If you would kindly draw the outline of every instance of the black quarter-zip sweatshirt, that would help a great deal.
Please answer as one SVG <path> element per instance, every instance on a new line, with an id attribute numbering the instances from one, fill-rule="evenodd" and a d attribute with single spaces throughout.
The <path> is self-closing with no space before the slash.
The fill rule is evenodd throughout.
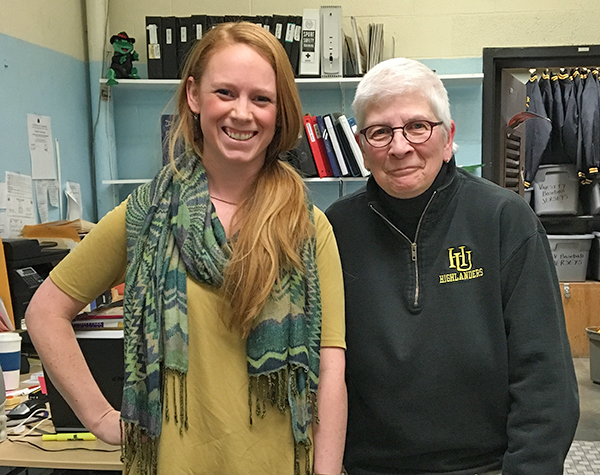
<path id="1" fill-rule="evenodd" d="M 347 379 L 349 403 L 349 420 L 344 464 L 350 475 L 469 475 L 502 469 L 504 475 L 562 475 L 562 465 L 576 429 L 579 414 L 577 388 L 567 335 L 556 273 L 544 229 L 528 205 L 517 194 L 458 169 L 453 159 L 440 173 L 426 200 L 399 204 L 391 197 L 386 197 L 371 176 L 364 188 L 335 202 L 326 212 L 336 235 L 344 271 L 347 329 Z M 402 215 L 422 206 L 414 224 L 403 226 Z"/>

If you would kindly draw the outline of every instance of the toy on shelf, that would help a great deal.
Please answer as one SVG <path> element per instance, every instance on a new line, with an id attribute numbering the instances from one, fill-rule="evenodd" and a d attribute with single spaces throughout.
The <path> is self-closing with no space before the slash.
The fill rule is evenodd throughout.
<path id="1" fill-rule="evenodd" d="M 139 55 L 134 49 L 135 38 L 130 38 L 125 31 L 111 37 L 110 42 L 112 44 L 114 51 L 110 68 L 107 72 L 107 84 L 112 86 L 118 84 L 116 78 L 125 79 L 140 79 L 137 73 L 137 68 L 133 67 L 133 61 L 139 60 Z"/>

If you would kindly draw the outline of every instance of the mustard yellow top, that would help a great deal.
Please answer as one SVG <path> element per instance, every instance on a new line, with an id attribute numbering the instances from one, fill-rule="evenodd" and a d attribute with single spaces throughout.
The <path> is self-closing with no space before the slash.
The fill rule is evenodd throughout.
<path id="1" fill-rule="evenodd" d="M 173 420 L 164 421 L 159 449 L 159 474 L 293 475 L 294 467 L 293 439 L 289 411 L 282 415 L 276 408 L 267 406 L 267 413 L 263 420 L 253 415 L 253 425 L 249 425 L 248 384 L 245 343 L 238 335 L 227 329 L 218 311 L 219 297 L 214 288 L 188 278 L 189 357 L 188 384 L 188 408 L 189 428 L 181 437 Z M 64 292 L 82 302 L 90 302 L 107 289 L 124 281 L 126 266 L 125 202 L 105 216 L 89 235 L 51 272 L 50 279 Z M 321 346 L 345 347 L 345 332 L 342 272 L 336 243 L 331 226 L 322 212 L 315 208 L 315 222 L 317 233 L 317 260 L 321 289 L 323 318 Z"/>

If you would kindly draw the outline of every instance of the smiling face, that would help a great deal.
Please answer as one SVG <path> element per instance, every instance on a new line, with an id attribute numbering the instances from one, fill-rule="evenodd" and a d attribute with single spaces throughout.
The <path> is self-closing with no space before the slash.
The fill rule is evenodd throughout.
<path id="1" fill-rule="evenodd" d="M 361 134 L 357 137 L 364 155 L 365 164 L 371 171 L 378 185 L 388 194 L 394 197 L 404 199 L 413 198 L 422 194 L 432 185 L 444 161 L 449 161 L 452 155 L 452 146 L 455 129 L 453 120 L 450 129 L 446 134 L 442 126 L 434 127 L 431 137 L 427 142 L 420 144 L 411 144 L 404 137 L 401 130 L 396 130 L 392 141 L 388 146 L 377 148 L 370 146 Z M 375 125 L 402 126 L 411 121 L 418 120 L 438 121 L 427 100 L 421 94 L 404 94 L 374 104 L 367 109 L 365 117 L 364 127 Z"/>
<path id="2" fill-rule="evenodd" d="M 190 109 L 200 117 L 200 124 L 203 136 L 203 148 L 202 159 L 207 171 L 213 167 L 227 168 L 231 165 L 250 167 L 257 173 L 264 163 L 267 148 L 273 138 L 275 131 L 277 112 L 276 102 L 277 98 L 276 79 L 274 70 L 266 59 L 249 46 L 240 43 L 227 46 L 214 52 L 209 59 L 204 73 L 199 83 L 190 77 L 187 81 L 187 96 Z"/>

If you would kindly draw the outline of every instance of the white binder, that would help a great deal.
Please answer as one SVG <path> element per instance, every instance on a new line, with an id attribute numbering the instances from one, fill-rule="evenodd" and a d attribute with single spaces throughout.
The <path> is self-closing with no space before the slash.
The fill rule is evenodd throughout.
<path id="1" fill-rule="evenodd" d="M 320 76 L 321 45 L 320 47 L 320 18 L 318 9 L 303 9 L 300 58 L 299 73 L 300 76 Z"/>
<path id="2" fill-rule="evenodd" d="M 322 56 L 321 61 L 321 77 L 342 77 L 343 54 L 342 53 L 342 6 L 320 6 Z"/>

